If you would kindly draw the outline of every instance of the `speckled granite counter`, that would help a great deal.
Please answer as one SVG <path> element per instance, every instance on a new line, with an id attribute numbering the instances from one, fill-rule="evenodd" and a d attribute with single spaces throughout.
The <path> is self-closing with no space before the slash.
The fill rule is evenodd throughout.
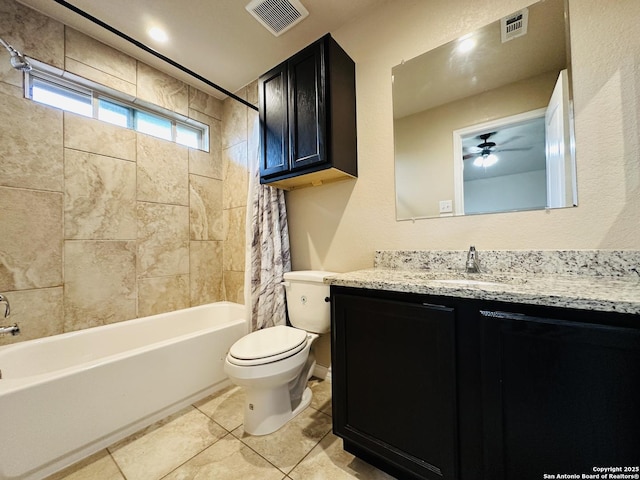
<path id="1" fill-rule="evenodd" d="M 505 251 L 479 252 L 483 274 L 465 274 L 462 269 L 466 255 L 465 251 L 422 252 L 390 251 L 376 252 L 375 268 L 340 274 L 326 280 L 330 285 L 488 300 L 493 300 L 525 304 L 640 314 L 640 276 L 632 269 L 640 267 L 640 251 L 579 251 Z"/>

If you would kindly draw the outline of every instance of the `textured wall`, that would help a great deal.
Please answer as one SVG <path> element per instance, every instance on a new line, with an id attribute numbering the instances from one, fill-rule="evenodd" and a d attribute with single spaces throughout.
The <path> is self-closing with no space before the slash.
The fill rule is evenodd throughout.
<path id="1" fill-rule="evenodd" d="M 287 197 L 293 268 L 299 270 L 311 268 L 343 272 L 373 266 L 374 251 L 382 249 L 466 249 L 472 243 L 480 250 L 521 249 L 640 249 L 640 55 L 639 2 L 635 0 L 604 2 L 597 0 L 570 0 L 579 208 L 442 218 L 399 222 L 395 220 L 394 155 L 391 79 L 392 67 L 532 3 L 528 0 L 487 0 L 480 5 L 474 0 L 392 1 L 333 32 L 334 37 L 356 62 L 359 179 L 289 192 Z M 322 338 L 317 347 L 318 362 L 327 366 L 330 360 L 329 338 Z"/>
<path id="2" fill-rule="evenodd" d="M 357 180 L 295 191 L 287 193 L 294 269 L 321 268 L 338 271 L 346 271 L 373 266 L 373 252 L 378 249 L 464 249 L 473 243 L 480 249 L 527 249 L 640 248 L 640 104 L 640 30 L 636 27 L 640 12 L 640 2 L 633 0 L 606 2 L 595 0 L 570 0 L 579 204 L 578 208 L 549 211 L 523 212 L 399 222 L 395 220 L 394 153 L 392 119 L 391 68 L 403 59 L 408 59 L 527 5 L 528 0 L 491 0 L 483 3 L 481 9 L 474 0 L 447 1 L 446 0 L 390 2 L 334 32 L 335 37 L 357 63 L 357 96 L 359 175 Z"/>
<path id="3" fill-rule="evenodd" d="M 0 289 L 12 302 L 12 320 L 21 324 L 22 336 L 0 338 L 0 344 L 45 336 L 225 299 L 225 285 L 230 299 L 243 302 L 242 283 L 244 264 L 244 220 L 248 119 L 247 108 L 225 103 L 10 0 L 0 0 L 0 30 L 4 39 L 28 55 L 210 125 L 210 152 L 202 152 L 102 122 L 50 108 L 22 98 L 22 79 L 5 58 L 0 63 L 0 116 L 5 119 L 0 125 Z"/>

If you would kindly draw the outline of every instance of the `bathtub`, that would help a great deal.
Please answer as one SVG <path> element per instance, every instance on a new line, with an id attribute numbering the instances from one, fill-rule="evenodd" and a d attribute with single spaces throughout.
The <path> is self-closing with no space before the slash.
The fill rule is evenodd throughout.
<path id="1" fill-rule="evenodd" d="M 233 343 L 247 333 L 245 306 L 228 302 L 220 302 L 0 347 L 0 479 L 41 479 L 230 384 L 223 370 L 226 353 Z"/>

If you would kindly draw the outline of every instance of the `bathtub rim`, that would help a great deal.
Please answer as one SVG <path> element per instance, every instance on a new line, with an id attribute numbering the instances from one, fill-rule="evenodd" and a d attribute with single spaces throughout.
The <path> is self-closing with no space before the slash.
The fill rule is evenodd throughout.
<path id="1" fill-rule="evenodd" d="M 185 340 L 220 329 L 220 328 L 247 322 L 246 318 L 233 318 L 227 319 L 223 322 L 212 326 L 172 337 L 127 350 L 100 357 L 59 369 L 51 371 L 15 378 L 0 378 L 0 396 L 21 390 L 38 383 L 51 382 L 71 375 L 77 372 L 82 372 L 97 368 L 104 364 L 124 358 L 131 357 L 153 349 L 161 348 L 180 340 Z M 112 330 L 123 326 L 123 322 L 135 324 L 146 322 L 155 317 L 166 316 L 180 312 L 203 310 L 209 308 L 213 305 L 219 305 L 223 307 L 236 307 L 246 315 L 246 309 L 244 305 L 228 301 L 220 301 L 161 313 L 88 328 L 24 341 L 8 345 L 0 346 L 0 354 L 14 350 L 23 350 L 38 345 L 80 336 L 88 330 Z"/>

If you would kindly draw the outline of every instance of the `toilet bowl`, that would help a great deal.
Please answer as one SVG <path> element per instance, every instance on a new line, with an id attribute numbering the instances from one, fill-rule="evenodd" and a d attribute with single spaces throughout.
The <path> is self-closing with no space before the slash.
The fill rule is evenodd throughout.
<path id="1" fill-rule="evenodd" d="M 283 284 L 285 288 L 290 326 L 275 326 L 253 332 L 238 340 L 230 349 L 225 360 L 224 368 L 232 383 L 242 387 L 246 395 L 244 413 L 244 432 L 253 435 L 265 435 L 276 431 L 311 404 L 312 394 L 307 384 L 315 366 L 315 359 L 311 349 L 313 343 L 321 333 L 329 332 L 330 320 L 329 287 L 323 283 L 324 278 L 333 273 L 323 271 L 285 272 Z"/>

